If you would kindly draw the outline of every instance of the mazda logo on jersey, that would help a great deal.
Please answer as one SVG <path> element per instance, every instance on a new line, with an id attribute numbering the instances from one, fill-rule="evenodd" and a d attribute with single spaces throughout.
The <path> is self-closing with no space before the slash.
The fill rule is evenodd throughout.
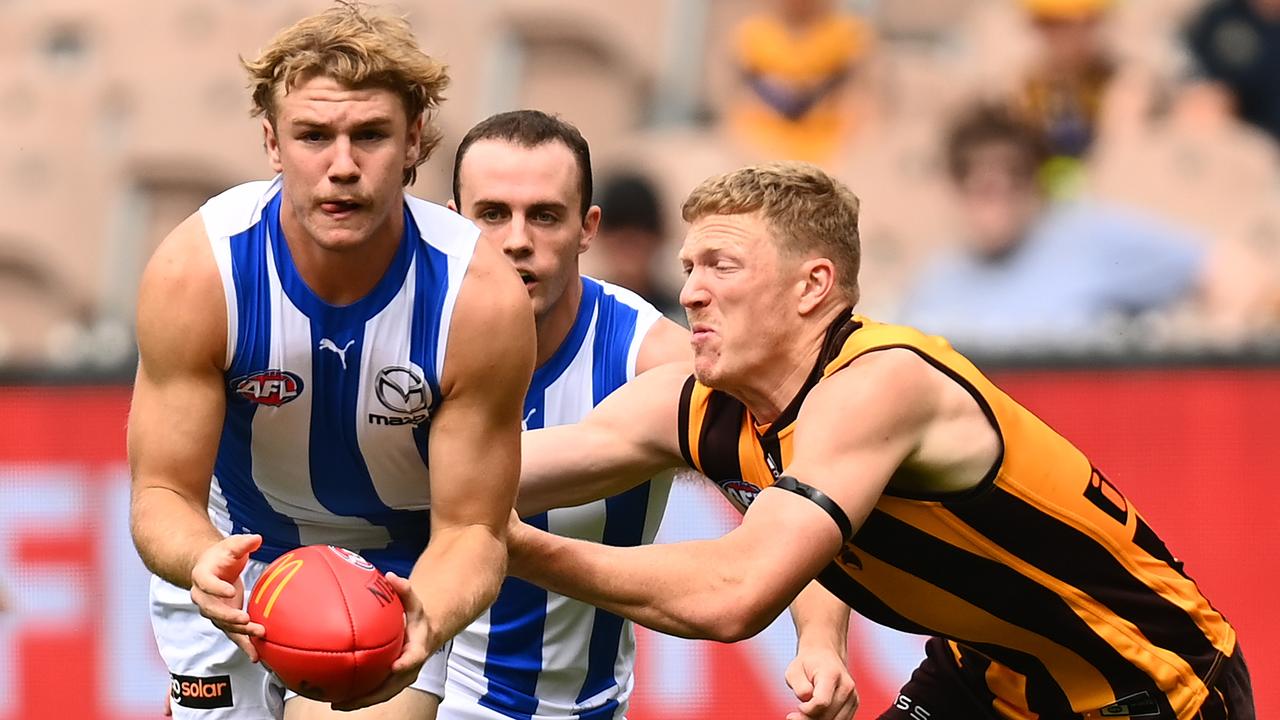
<path id="1" fill-rule="evenodd" d="M 268 369 L 237 378 L 231 382 L 231 388 L 235 394 L 251 402 L 274 407 L 278 407 L 292 401 L 302 393 L 304 384 L 301 378 L 295 373 L 278 369 Z"/>
<path id="2" fill-rule="evenodd" d="M 370 423 L 382 425 L 398 425 L 411 424 L 416 425 L 426 420 L 431 397 L 431 392 L 421 376 L 415 370 L 400 366 L 388 366 L 379 371 L 375 380 L 375 394 L 383 407 L 397 414 L 393 416 L 370 412 L 368 419 Z"/>

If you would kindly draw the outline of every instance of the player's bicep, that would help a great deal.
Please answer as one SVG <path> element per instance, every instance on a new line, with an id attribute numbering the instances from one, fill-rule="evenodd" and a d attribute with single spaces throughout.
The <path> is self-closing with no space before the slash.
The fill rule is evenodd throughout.
<path id="1" fill-rule="evenodd" d="M 128 449 L 136 488 L 161 485 L 197 500 L 203 500 L 207 492 L 225 408 L 221 366 L 226 347 L 226 307 L 215 265 L 198 219 L 193 216 L 165 241 L 148 264 L 140 287 L 137 331 L 140 361 L 133 392 L 128 425 Z"/>
<path id="2" fill-rule="evenodd" d="M 736 593 L 734 610 L 749 618 L 750 634 L 758 631 L 779 615 L 837 554 L 843 542 L 841 534 L 824 511 L 806 499 L 776 488 L 767 488 L 755 497 L 741 524 L 718 541 L 725 546 L 719 555 L 727 567 L 720 570 L 738 579 L 732 589 Z"/>
<path id="3" fill-rule="evenodd" d="M 455 526 L 482 524 L 498 530 L 504 527 L 513 504 L 520 465 L 520 438 L 523 402 L 533 368 L 535 340 L 532 311 L 527 294 L 513 269 L 481 242 L 459 295 L 450 331 L 442 386 L 445 397 L 434 414 L 429 439 L 432 530 Z"/>
<path id="4" fill-rule="evenodd" d="M 820 383 L 806 400 L 797 422 L 794 438 L 794 456 L 785 473 L 799 482 L 795 495 L 826 511 L 828 524 L 835 529 L 843 524 L 838 516 L 842 511 L 851 529 L 855 532 L 879 499 L 894 474 L 917 448 L 936 405 L 935 380 L 929 367 L 909 350 L 885 350 L 858 358 L 852 365 Z M 817 492 L 806 493 L 804 485 Z"/>

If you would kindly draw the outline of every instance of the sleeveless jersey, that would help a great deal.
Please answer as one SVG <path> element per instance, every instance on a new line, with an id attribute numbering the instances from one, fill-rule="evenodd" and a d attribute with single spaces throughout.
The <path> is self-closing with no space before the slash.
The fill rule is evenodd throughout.
<path id="1" fill-rule="evenodd" d="M 520 579 L 507 578 L 494 605 L 453 640 L 445 702 L 440 711 L 441 719 L 490 717 L 495 718 L 570 717 L 596 719 L 623 717 L 633 685 L 635 642 L 632 624 L 613 614 L 545 590 Z M 534 372 L 524 405 L 528 430 L 578 422 L 610 393 L 635 376 L 636 357 L 644 337 L 661 313 L 630 290 L 583 277 L 583 295 L 575 322 L 557 352 Z M 670 478 L 651 480 L 619 495 L 573 508 L 556 509 L 527 519 L 527 523 L 558 534 L 626 547 L 653 542 L 670 488 Z"/>
<path id="2" fill-rule="evenodd" d="M 280 226 L 281 183 L 278 179 L 240 185 L 210 200 L 200 210 L 221 276 L 227 305 L 226 410 L 210 495 L 210 516 L 221 531 L 261 533 L 264 544 L 252 557 L 267 562 L 300 545 L 327 543 L 358 551 L 383 571 L 393 570 L 405 578 L 429 539 L 428 437 L 432 413 L 442 397 L 439 388 L 453 308 L 479 233 L 470 222 L 442 207 L 405 195 L 405 228 L 399 249 L 386 273 L 370 293 L 348 306 L 332 306 L 314 295 L 298 274 Z"/>
<path id="3" fill-rule="evenodd" d="M 891 483 L 855 535 L 819 577 L 825 587 L 869 619 L 906 632 L 947 638 L 965 676 L 999 716 L 1011 718 L 1141 716 L 1188 719 L 1196 714 L 1224 658 L 1235 653 L 1235 631 L 1210 604 L 1138 512 L 1081 451 L 1000 390 L 941 338 L 851 315 L 833 323 L 817 366 L 792 404 L 762 433 L 742 403 L 689 378 L 681 399 L 681 449 L 689 465 L 709 476 L 741 511 L 785 470 L 792 453 L 792 434 L 801 403 L 813 387 L 863 354 L 896 347 L 910 350 L 970 392 L 1002 440 L 1002 455 L 979 486 L 959 494 L 918 495 L 896 491 Z M 848 422 L 857 422 L 858 408 L 848 408 Z"/>

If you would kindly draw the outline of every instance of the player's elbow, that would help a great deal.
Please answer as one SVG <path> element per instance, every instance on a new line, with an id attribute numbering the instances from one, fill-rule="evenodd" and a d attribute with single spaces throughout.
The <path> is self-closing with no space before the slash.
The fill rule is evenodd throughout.
<path id="1" fill-rule="evenodd" d="M 703 637 L 723 643 L 734 643 L 754 637 L 766 628 L 778 614 L 759 592 L 743 588 L 740 592 L 726 594 L 725 598 L 713 607 L 704 619 Z"/>

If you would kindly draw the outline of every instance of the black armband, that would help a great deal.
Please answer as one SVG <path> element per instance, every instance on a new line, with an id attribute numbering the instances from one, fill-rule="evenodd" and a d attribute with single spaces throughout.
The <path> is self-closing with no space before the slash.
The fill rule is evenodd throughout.
<path id="1" fill-rule="evenodd" d="M 813 502 L 830 516 L 840 530 L 842 539 L 842 545 L 850 540 L 853 534 L 852 525 L 848 517 L 836 502 L 820 491 L 788 475 L 781 475 L 772 486 L 788 491 L 806 498 Z"/>

